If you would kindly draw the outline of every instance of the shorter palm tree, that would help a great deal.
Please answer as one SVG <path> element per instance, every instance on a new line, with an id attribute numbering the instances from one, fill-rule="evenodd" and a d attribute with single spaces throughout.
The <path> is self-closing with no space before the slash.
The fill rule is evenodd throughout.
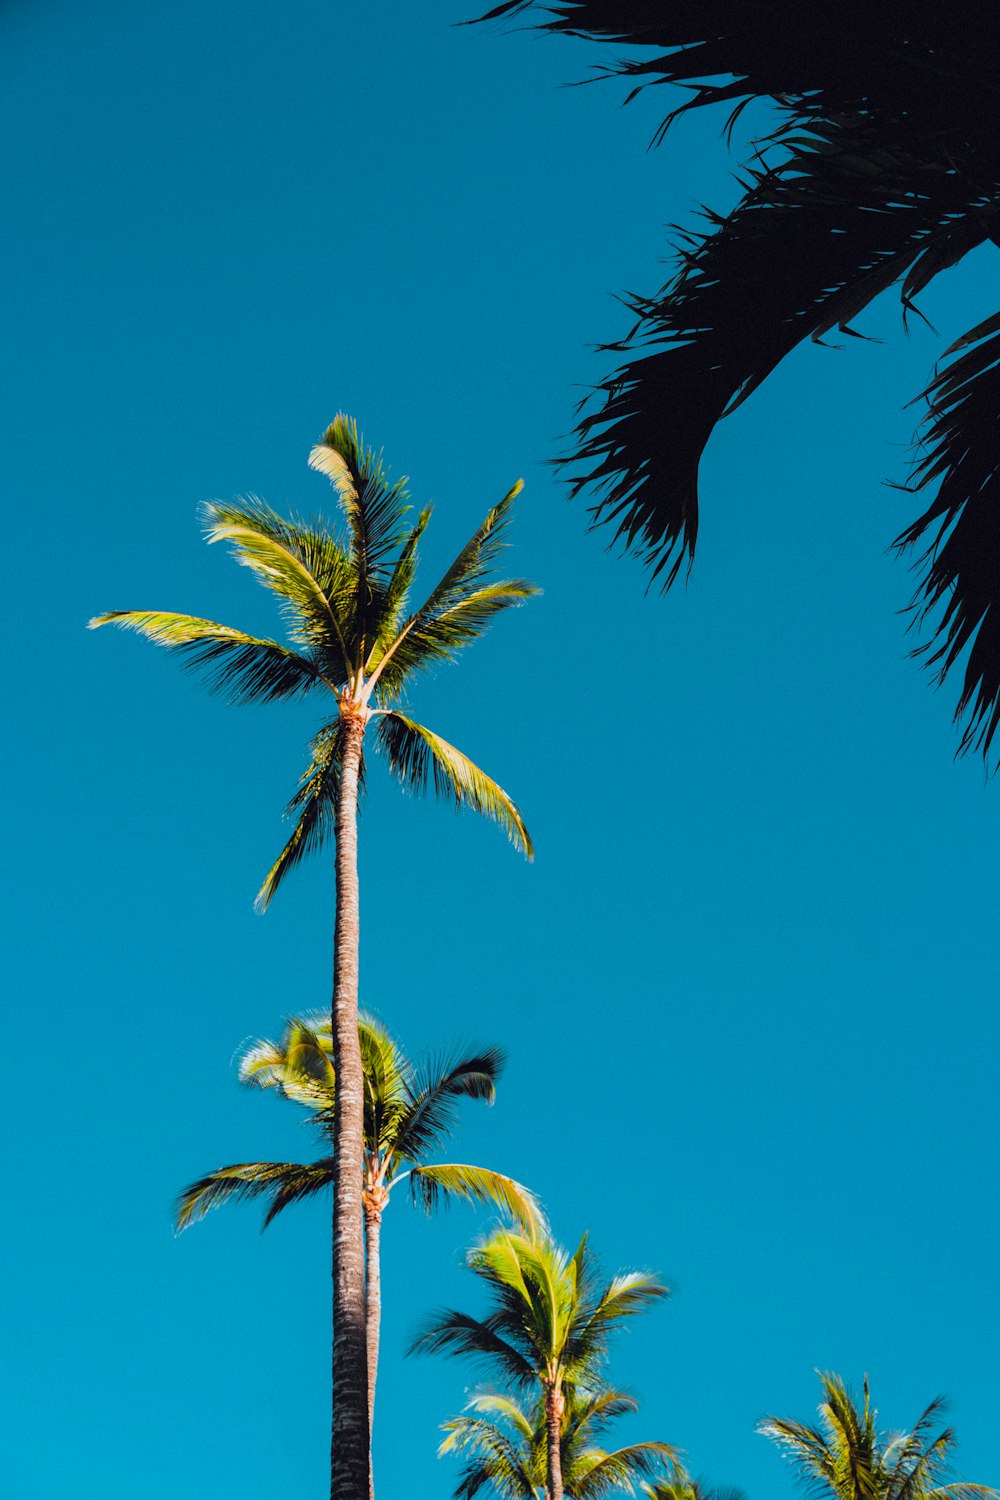
<path id="1" fill-rule="evenodd" d="M 411 1346 L 410 1352 L 439 1352 L 464 1356 L 499 1371 L 514 1391 L 536 1395 L 544 1413 L 546 1437 L 546 1488 L 549 1500 L 563 1500 L 562 1438 L 566 1409 L 578 1389 L 597 1387 L 610 1333 L 622 1322 L 669 1294 L 654 1276 L 638 1272 L 622 1273 L 603 1284 L 584 1235 L 574 1255 L 568 1255 L 544 1231 L 529 1235 L 500 1229 L 468 1251 L 467 1265 L 487 1286 L 493 1306 L 483 1320 L 450 1309 L 438 1313 Z"/>
<path id="2" fill-rule="evenodd" d="M 547 1482 L 547 1424 L 544 1400 L 537 1398 L 527 1406 L 508 1394 L 484 1389 L 473 1393 L 462 1415 L 442 1424 L 447 1434 L 438 1454 L 460 1453 L 466 1460 L 455 1494 L 456 1500 L 471 1500 L 488 1485 L 501 1500 L 544 1500 Z M 608 1387 L 591 1388 L 570 1388 L 565 1401 L 560 1438 L 560 1460 L 564 1489 L 575 1500 L 599 1500 L 612 1495 L 635 1495 L 651 1482 L 674 1471 L 678 1455 L 669 1444 L 654 1441 L 633 1444 L 609 1452 L 600 1444 L 606 1429 L 618 1416 L 638 1410 L 636 1400 L 624 1392 Z"/>
<path id="3" fill-rule="evenodd" d="M 838 1500 L 1000 1500 L 1000 1492 L 987 1487 L 958 1481 L 945 1482 L 956 1440 L 953 1429 L 936 1426 L 946 1404 L 940 1398 L 930 1403 L 911 1431 L 884 1435 L 877 1428 L 877 1411 L 872 1407 L 868 1377 L 864 1378 L 862 1403 L 860 1407 L 838 1374 L 820 1373 L 824 1396 L 819 1408 L 819 1428 L 771 1415 L 760 1424 L 757 1430 L 780 1446 L 808 1486 Z"/>
<path id="4" fill-rule="evenodd" d="M 380 1252 L 381 1219 L 393 1188 L 408 1180 L 412 1199 L 431 1213 L 441 1199 L 462 1198 L 496 1207 L 531 1232 L 545 1223 L 536 1197 L 516 1180 L 489 1169 L 461 1163 L 428 1163 L 426 1157 L 454 1129 L 457 1103 L 464 1097 L 494 1102 L 496 1081 L 505 1059 L 498 1048 L 485 1048 L 416 1067 L 384 1026 L 371 1015 L 363 1014 L 358 1022 L 365 1086 L 363 1205 L 366 1235 L 365 1315 L 368 1356 L 369 1431 L 373 1420 L 381 1319 Z M 253 1043 L 240 1058 L 240 1080 L 250 1086 L 275 1089 L 280 1095 L 307 1107 L 332 1151 L 311 1163 L 249 1162 L 220 1168 L 187 1187 L 178 1199 L 177 1228 L 183 1230 L 223 1202 L 255 1197 L 268 1200 L 264 1228 L 290 1204 L 333 1187 L 336 1173 L 332 1148 L 336 1086 L 330 1016 L 319 1014 L 289 1021 L 280 1043 L 264 1040 Z"/>

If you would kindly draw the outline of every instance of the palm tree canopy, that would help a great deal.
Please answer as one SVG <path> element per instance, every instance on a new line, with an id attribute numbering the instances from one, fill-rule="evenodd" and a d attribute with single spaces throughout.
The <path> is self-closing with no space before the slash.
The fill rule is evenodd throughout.
<path id="1" fill-rule="evenodd" d="M 365 1087 L 365 1187 L 388 1193 L 396 1183 L 408 1180 L 412 1198 L 429 1212 L 442 1200 L 457 1198 L 490 1205 L 531 1230 L 545 1223 L 536 1195 L 513 1179 L 488 1169 L 461 1163 L 430 1163 L 425 1159 L 455 1130 L 459 1102 L 467 1097 L 492 1103 L 504 1056 L 496 1047 L 458 1051 L 415 1066 L 385 1026 L 371 1014 L 358 1018 Z M 330 1187 L 334 1179 L 333 1130 L 336 1075 L 333 1067 L 331 1021 L 326 1013 L 289 1020 L 280 1043 L 261 1039 L 250 1044 L 240 1058 L 239 1077 L 248 1086 L 273 1090 L 308 1109 L 327 1146 L 326 1155 L 311 1163 L 244 1162 L 216 1170 L 184 1190 L 178 1202 L 178 1229 L 183 1229 L 223 1202 L 255 1197 L 268 1200 L 264 1227 L 289 1204 Z"/>
<path id="2" fill-rule="evenodd" d="M 741 403 L 804 338 L 856 332 L 851 323 L 880 292 L 900 284 L 904 318 L 930 280 L 984 242 L 1000 238 L 1000 141 L 993 126 L 1000 100 L 1000 36 L 989 0 L 959 0 L 947 8 L 928 0 L 847 0 L 835 6 L 725 0 L 507 0 L 489 15 L 535 12 L 541 28 L 644 49 L 642 56 L 603 70 L 632 78 L 635 88 L 668 81 L 686 89 L 686 101 L 665 118 L 658 139 L 683 110 L 723 103 L 736 113 L 752 99 L 770 102 L 775 128 L 741 170 L 742 197 L 729 214 L 705 212 L 706 228 L 679 231 L 672 276 L 658 292 L 630 299 L 635 326 L 613 349 L 623 361 L 599 388 L 579 423 L 572 484 L 594 494 L 596 515 L 669 586 L 695 549 L 699 513 L 698 468 L 714 424 Z M 925 392 L 929 406 L 910 486 L 935 490 L 929 505 L 896 542 L 917 552 L 918 583 L 911 607 L 930 632 L 921 652 L 942 680 L 968 651 L 956 716 L 965 720 L 961 746 L 988 753 L 1000 720 L 1000 450 L 994 438 L 1000 405 L 1000 312 L 955 341 Z"/>
<path id="3" fill-rule="evenodd" d="M 264 909 L 289 870 L 332 835 L 335 826 L 345 713 L 376 719 L 375 744 L 404 788 L 421 793 L 433 782 L 435 792 L 498 823 L 521 851 L 531 858 L 533 847 L 521 814 L 507 793 L 459 750 L 401 710 L 404 693 L 418 673 L 457 657 L 460 650 L 482 635 L 494 617 L 539 592 L 525 579 L 493 579 L 521 481 L 494 506 L 424 601 L 413 609 L 410 598 L 418 561 L 418 544 L 431 516 L 429 507 L 411 521 L 405 481 L 393 481 L 378 454 L 365 445 L 352 418 L 337 416 L 309 457 L 312 468 L 328 476 L 337 498 L 341 524 L 282 517 L 256 497 L 204 506 L 207 541 L 228 543 L 237 561 L 275 594 L 288 631 L 289 644 L 251 635 L 207 619 L 168 612 L 112 610 L 91 620 L 92 628 L 110 623 L 134 631 L 179 654 L 233 703 L 271 701 L 327 689 L 337 710 L 312 739 L 309 764 L 286 812 L 295 820 L 293 832 L 262 886 L 257 903 Z"/>
<path id="4" fill-rule="evenodd" d="M 538 1383 L 572 1386 L 594 1381 L 605 1358 L 609 1335 L 621 1323 L 669 1294 L 658 1278 L 642 1272 L 626 1272 L 603 1282 L 585 1236 L 571 1256 L 543 1232 L 530 1235 L 501 1228 L 469 1250 L 466 1264 L 486 1285 L 492 1304 L 488 1315 L 481 1321 L 451 1309 L 439 1312 L 413 1342 L 409 1352 L 438 1352 L 465 1356 L 484 1365 L 497 1367 L 514 1390 L 530 1390 Z"/>
<path id="5" fill-rule="evenodd" d="M 820 1426 L 815 1427 L 786 1418 L 768 1417 L 757 1429 L 781 1447 L 811 1491 L 830 1500 L 955 1500 L 998 1500 L 997 1490 L 948 1479 L 955 1442 L 954 1430 L 937 1426 L 945 1405 L 941 1399 L 931 1402 L 911 1431 L 884 1435 L 879 1430 L 866 1376 L 860 1406 L 839 1375 L 822 1373 L 823 1399 L 819 1407 Z"/>
<path id="6" fill-rule="evenodd" d="M 504 1500 L 535 1500 L 544 1495 L 547 1471 L 547 1436 L 544 1398 L 523 1406 L 515 1397 L 490 1389 L 481 1389 L 472 1394 L 462 1415 L 442 1424 L 446 1435 L 438 1454 L 459 1454 L 465 1461 L 455 1493 L 456 1500 L 470 1500 L 487 1487 Z M 580 1386 L 569 1389 L 561 1421 L 562 1476 L 566 1494 L 574 1500 L 602 1500 L 605 1495 L 635 1495 L 640 1487 L 674 1471 L 676 1452 L 669 1444 L 654 1441 L 638 1443 L 610 1451 L 601 1443 L 607 1428 L 619 1416 L 637 1410 L 637 1402 L 624 1392 L 603 1386 L 593 1389 Z"/>

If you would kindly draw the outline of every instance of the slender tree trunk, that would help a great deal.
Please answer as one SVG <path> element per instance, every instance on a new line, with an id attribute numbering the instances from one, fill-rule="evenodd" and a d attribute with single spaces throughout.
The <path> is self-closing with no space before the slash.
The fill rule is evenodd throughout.
<path id="1" fill-rule="evenodd" d="M 381 1308 L 380 1265 L 380 1235 L 382 1211 L 388 1195 L 382 1187 L 366 1191 L 364 1196 L 366 1263 L 365 1293 L 369 1437 L 373 1430 L 375 1391 L 378 1366 Z M 369 1500 L 374 1500 L 373 1469 L 369 1459 Z"/>
<path id="2" fill-rule="evenodd" d="M 331 1500 L 367 1500 L 369 1489 L 368 1381 L 366 1352 L 362 1186 L 363 1168 L 364 1083 L 358 1029 L 359 937 L 360 930 L 357 855 L 358 776 L 365 723 L 362 713 L 342 713 L 343 745 L 339 803 L 336 830 L 336 913 L 332 1021 L 333 1057 L 336 1080 L 334 1120 L 333 1299 L 333 1395 L 331 1461 Z"/>
<path id="3" fill-rule="evenodd" d="M 548 1386 L 545 1392 L 545 1409 L 547 1433 L 547 1464 L 548 1478 L 547 1493 L 550 1500 L 563 1500 L 563 1488 L 561 1458 L 561 1434 L 564 1405 L 564 1397 L 561 1388 L 556 1386 Z"/>

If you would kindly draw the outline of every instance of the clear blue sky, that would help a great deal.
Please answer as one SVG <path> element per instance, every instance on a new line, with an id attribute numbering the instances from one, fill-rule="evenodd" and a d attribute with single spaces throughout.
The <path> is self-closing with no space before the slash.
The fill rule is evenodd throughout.
<path id="1" fill-rule="evenodd" d="M 303 868 L 263 920 L 250 909 L 318 709 L 228 709 L 146 642 L 83 630 L 100 608 L 171 607 L 271 631 L 271 602 L 197 528 L 198 501 L 250 491 L 307 510 L 327 502 L 305 454 L 337 409 L 349 410 L 435 512 L 426 558 L 436 568 L 519 474 L 526 478 L 510 564 L 546 590 L 412 700 L 415 712 L 486 765 L 523 805 L 539 854 L 528 868 L 490 827 L 403 797 L 375 774 L 363 825 L 363 995 L 415 1050 L 462 1038 L 502 1043 L 511 1060 L 495 1110 L 470 1107 L 454 1154 L 508 1170 L 538 1188 L 563 1240 L 588 1227 L 605 1264 L 662 1270 L 676 1296 L 619 1342 L 612 1370 L 643 1402 L 630 1432 L 683 1445 L 695 1470 L 765 1500 L 792 1495 L 791 1480 L 753 1425 L 764 1412 L 810 1416 L 818 1366 L 871 1377 L 886 1420 L 903 1426 L 940 1390 L 951 1395 L 965 1477 L 1000 1484 L 996 1287 L 996 852 L 1000 804 L 977 762 L 954 762 L 950 705 L 906 658 L 907 573 L 885 550 L 914 505 L 881 481 L 902 472 L 915 394 L 945 342 L 919 325 L 907 341 L 891 298 L 862 322 L 885 342 L 800 350 L 714 437 L 704 467 L 700 550 L 689 588 L 649 598 L 638 566 L 607 554 L 548 466 L 582 388 L 607 367 L 589 346 L 627 327 L 613 292 L 656 286 L 670 222 L 733 196 L 721 118 L 687 118 L 658 153 L 645 150 L 667 91 L 620 110 L 617 84 L 564 90 L 596 54 L 583 46 L 490 29 L 453 29 L 462 1 L 382 5 L 13 0 L 0 15 L 6 345 L 0 413 L 8 516 L 6 986 L 9 998 L 4 1494 L 36 1500 L 323 1495 L 328 1444 L 329 1275 L 326 1209 L 292 1211 L 262 1238 L 256 1209 L 224 1211 L 175 1241 L 169 1206 L 183 1183 L 225 1161 L 304 1153 L 311 1142 L 293 1109 L 235 1086 L 233 1050 L 328 996 L 333 895 L 330 864 Z M 397 1201 L 386 1216 L 384 1358 L 375 1444 L 380 1493 L 428 1500 L 451 1493 L 451 1471 L 435 1458 L 437 1424 L 458 1409 L 471 1376 L 457 1363 L 401 1360 L 405 1338 L 430 1306 L 476 1300 L 459 1260 L 478 1223 L 465 1209 L 428 1222 Z M 990 250 L 940 281 L 924 307 L 951 337 L 994 308 L 997 261 Z"/>

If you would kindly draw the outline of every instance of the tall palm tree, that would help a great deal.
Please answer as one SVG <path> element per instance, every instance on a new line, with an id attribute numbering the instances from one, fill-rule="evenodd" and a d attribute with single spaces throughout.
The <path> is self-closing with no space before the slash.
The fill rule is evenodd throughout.
<path id="1" fill-rule="evenodd" d="M 369 728 L 392 773 L 414 792 L 427 787 L 496 821 L 529 859 L 533 850 L 522 817 L 509 795 L 465 755 L 398 707 L 413 678 L 430 666 L 455 659 L 460 649 L 481 635 L 496 614 L 531 597 L 537 590 L 524 580 L 491 580 L 520 481 L 488 514 L 420 607 L 407 611 L 429 507 L 410 525 L 405 482 L 391 480 L 378 454 L 364 444 L 352 419 L 340 414 L 310 453 L 310 466 L 329 477 L 340 505 L 344 533 L 325 522 L 283 518 L 258 499 L 206 505 L 207 539 L 229 543 L 237 559 L 277 596 L 289 630 L 290 647 L 199 617 L 156 611 L 113 611 L 94 618 L 92 627 L 111 623 L 140 633 L 206 671 L 211 684 L 236 703 L 292 698 L 315 690 L 326 695 L 332 713 L 313 738 L 309 763 L 289 808 L 296 826 L 261 887 L 257 902 L 264 909 L 286 875 L 303 856 L 334 835 L 336 890 L 332 1016 L 334 1058 L 338 1084 L 333 1137 L 339 1167 L 333 1193 L 333 1408 L 331 1450 L 331 1500 L 357 1500 L 368 1491 L 368 1442 L 362 1203 L 364 1084 L 358 1033 L 359 903 L 357 856 L 358 795 L 364 774 L 364 744 Z"/>
<path id="2" fill-rule="evenodd" d="M 608 66 L 635 84 L 679 84 L 684 102 L 665 117 L 656 139 L 687 109 L 722 104 L 737 113 L 753 99 L 768 103 L 770 135 L 750 146 L 740 172 L 741 198 L 729 213 L 704 212 L 705 227 L 679 233 L 670 278 L 656 293 L 632 298 L 633 330 L 611 348 L 622 361 L 600 386 L 578 425 L 573 486 L 593 493 L 597 515 L 669 585 L 693 556 L 698 528 L 700 457 L 717 422 L 742 403 L 802 340 L 856 332 L 853 321 L 883 290 L 900 285 L 904 319 L 933 278 L 982 245 L 1000 243 L 1000 56 L 995 7 L 982 1 L 843 0 L 837 5 L 788 4 L 781 0 L 507 0 L 490 15 L 532 12 L 541 28 L 642 50 L 640 57 Z M 924 394 L 929 403 L 909 487 L 933 490 L 929 504 L 897 540 L 897 548 L 917 551 L 918 584 L 912 603 L 915 620 L 930 627 L 921 653 L 942 680 L 957 666 L 963 675 L 955 718 L 965 719 L 960 748 L 989 751 L 1000 722 L 1000 444 L 1000 312 L 952 342 Z"/>
<path id="3" fill-rule="evenodd" d="M 471 1500 L 488 1486 L 500 1500 L 546 1500 L 548 1433 L 544 1399 L 525 1404 L 509 1394 L 486 1389 L 474 1392 L 462 1415 L 442 1424 L 447 1434 L 438 1454 L 459 1454 L 466 1460 L 454 1493 L 456 1500 Z M 673 1470 L 678 1458 L 671 1445 L 654 1441 L 637 1443 L 609 1451 L 601 1445 L 607 1426 L 620 1416 L 637 1410 L 637 1401 L 622 1391 L 603 1386 L 591 1389 L 580 1386 L 567 1390 L 560 1435 L 560 1466 L 565 1492 L 575 1500 L 604 1500 L 604 1496 L 649 1493 L 646 1485 Z"/>
<path id="4" fill-rule="evenodd" d="M 483 1320 L 450 1309 L 437 1314 L 411 1345 L 411 1352 L 438 1352 L 464 1356 L 498 1370 L 515 1391 L 536 1393 L 543 1407 L 546 1427 L 546 1469 L 549 1500 L 562 1500 L 564 1488 L 561 1461 L 561 1440 L 567 1397 L 576 1387 L 595 1384 L 606 1355 L 609 1334 L 622 1322 L 669 1294 L 656 1277 L 640 1272 L 622 1273 L 603 1284 L 585 1236 L 571 1257 L 544 1232 L 531 1237 L 501 1229 L 472 1248 L 467 1255 L 467 1266 L 485 1283 L 493 1306 Z"/>
<path id="5" fill-rule="evenodd" d="M 808 1487 L 834 1500 L 997 1500 L 998 1492 L 987 1487 L 958 1481 L 942 1482 L 949 1470 L 956 1437 L 952 1428 L 936 1428 L 945 1403 L 939 1398 L 928 1406 L 911 1431 L 884 1435 L 877 1428 L 877 1413 L 872 1405 L 867 1375 L 864 1380 L 862 1405 L 858 1405 L 839 1375 L 822 1373 L 823 1399 L 819 1407 L 820 1427 L 814 1427 L 789 1419 L 768 1416 L 757 1429 L 780 1446 Z"/>
<path id="6" fill-rule="evenodd" d="M 369 1429 L 373 1424 L 381 1319 L 380 1237 L 382 1216 L 393 1188 L 408 1180 L 412 1200 L 431 1212 L 442 1198 L 461 1198 L 494 1206 L 531 1232 L 542 1228 L 543 1218 L 534 1194 L 513 1179 L 492 1170 L 463 1163 L 429 1163 L 426 1157 L 454 1131 L 457 1104 L 465 1097 L 494 1103 L 496 1082 L 504 1060 L 502 1052 L 494 1047 L 413 1065 L 398 1042 L 375 1017 L 362 1013 L 359 1019 L 359 1038 L 365 1082 L 365 1125 L 362 1199 L 366 1242 L 365 1303 Z M 331 1153 L 309 1163 L 269 1162 L 238 1163 L 215 1170 L 185 1189 L 178 1200 L 177 1228 L 183 1230 L 223 1203 L 249 1198 L 268 1200 L 265 1227 L 288 1205 L 332 1188 L 336 1174 L 332 1135 L 336 1095 L 330 1017 L 317 1015 L 289 1021 L 281 1041 L 258 1040 L 243 1052 L 238 1069 L 242 1083 L 270 1090 L 308 1108 Z"/>

